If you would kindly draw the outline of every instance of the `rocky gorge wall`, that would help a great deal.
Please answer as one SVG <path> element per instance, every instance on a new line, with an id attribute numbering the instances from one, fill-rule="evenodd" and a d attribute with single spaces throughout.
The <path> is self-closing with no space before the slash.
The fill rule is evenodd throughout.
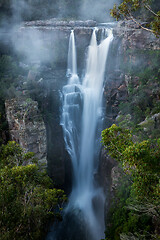
<path id="1" fill-rule="evenodd" d="M 23 148 L 25 152 L 34 152 L 36 157 L 40 163 L 44 165 L 46 167 L 47 163 L 46 140 L 46 131 L 43 119 L 38 109 L 38 103 L 30 99 L 23 98 L 25 99 L 19 98 L 21 99 L 16 99 L 6 100 L 5 105 L 7 121 L 8 121 L 10 133 L 10 137 L 12 141 L 16 141 Z"/>
<path id="2" fill-rule="evenodd" d="M 44 143 L 47 143 L 47 162 L 49 175 L 54 179 L 57 185 L 64 186 L 64 184 L 71 185 L 71 165 L 69 157 L 65 149 L 64 144 L 62 129 L 60 125 L 61 100 L 61 92 L 62 88 L 67 82 L 66 74 L 68 45 L 69 37 L 71 29 L 74 29 L 77 48 L 78 66 L 78 71 L 79 75 L 83 75 L 83 71 L 85 63 L 85 56 L 87 48 L 93 28 L 99 25 L 94 21 L 61 21 L 54 19 L 44 21 L 33 21 L 24 23 L 15 35 L 15 41 L 14 46 L 18 52 L 22 54 L 22 67 L 30 69 L 26 81 L 26 89 L 22 89 L 33 98 L 32 99 L 36 100 L 44 120 L 46 131 L 46 137 L 44 137 Z M 136 75 L 133 80 L 128 70 L 130 65 L 136 68 L 143 65 L 143 67 L 150 65 L 147 55 L 144 60 L 142 51 L 152 50 L 156 51 L 160 49 L 160 41 L 152 34 L 141 29 L 131 22 L 120 22 L 113 26 L 114 39 L 110 51 L 108 60 L 106 66 L 106 76 L 104 90 L 104 107 L 106 114 L 104 124 L 104 128 L 109 126 L 117 121 L 120 112 L 119 105 L 128 101 L 129 94 L 128 87 L 132 80 L 136 89 L 139 80 Z M 101 181 L 104 187 L 110 185 L 112 181 L 111 177 L 113 174 L 115 162 L 106 156 L 106 152 L 102 150 L 102 154 L 99 173 Z M 12 105 L 10 114 L 7 109 L 8 119 L 11 131 L 15 128 L 11 120 L 14 115 Z M 17 139 L 22 145 L 27 146 L 27 142 L 24 144 L 20 133 Z M 9 109 L 11 103 L 5 107 Z M 25 141 L 30 141 L 29 139 Z"/>
<path id="3" fill-rule="evenodd" d="M 158 64 L 157 57 L 160 53 L 160 39 L 151 33 L 140 28 L 130 21 L 122 21 L 117 24 L 113 30 L 114 36 L 114 41 L 112 47 L 112 53 L 115 58 L 115 68 L 111 65 L 112 72 L 109 72 L 109 76 L 107 76 L 104 89 L 105 104 L 106 110 L 106 118 L 105 127 L 109 127 L 113 123 L 128 127 L 130 122 L 137 117 L 135 114 L 139 114 L 139 119 L 143 120 L 133 124 L 138 124 L 149 136 L 160 128 L 159 119 L 160 111 L 147 117 L 143 116 L 143 111 L 137 113 L 133 110 L 128 108 L 129 103 L 131 103 L 130 108 L 134 108 L 151 109 L 153 108 L 153 102 L 156 101 L 157 107 L 160 101 L 160 86 L 157 80 L 153 78 L 151 82 L 147 82 L 147 79 L 152 78 L 147 70 L 150 69 L 154 77 L 155 66 Z M 99 174 L 108 194 L 108 198 L 111 198 L 106 203 L 106 217 L 107 215 L 107 210 L 114 197 L 115 191 L 119 186 L 120 180 L 123 174 L 122 170 L 118 166 L 116 162 L 108 156 L 107 152 L 103 149 L 100 163 Z M 145 70 L 147 73 L 142 85 L 141 76 L 145 75 Z M 122 104 L 124 106 L 122 112 L 121 108 Z M 116 48 L 116 53 L 114 52 L 114 48 Z M 158 108 L 155 110 L 158 111 Z"/>
<path id="4" fill-rule="evenodd" d="M 68 46 L 71 29 L 75 30 L 76 41 L 77 45 L 78 66 L 79 75 L 81 75 L 85 64 L 84 60 L 86 52 L 84 51 L 89 44 L 91 33 L 93 28 L 97 23 L 93 21 L 59 21 L 55 19 L 44 21 L 37 21 L 27 22 L 15 33 L 14 40 L 15 38 L 14 46 L 16 53 L 21 54 L 21 60 L 20 64 L 23 69 L 28 72 L 27 76 L 22 81 L 21 86 L 19 86 L 21 93 L 27 97 L 31 97 L 34 101 L 38 102 L 38 106 L 44 121 L 46 132 L 47 167 L 49 175 L 53 179 L 56 186 L 69 189 L 71 186 L 72 169 L 69 157 L 64 144 L 62 128 L 60 125 L 61 101 L 61 93 L 62 87 L 66 84 L 68 80 L 66 76 L 67 62 Z"/>

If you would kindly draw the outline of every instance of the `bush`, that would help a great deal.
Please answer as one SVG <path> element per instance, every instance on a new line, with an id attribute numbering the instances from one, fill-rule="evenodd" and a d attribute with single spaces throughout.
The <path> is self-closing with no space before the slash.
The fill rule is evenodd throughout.
<path id="1" fill-rule="evenodd" d="M 0 240 L 19 239 L 28 240 L 32 239 L 37 240 L 43 239 L 48 229 L 50 222 L 54 222 L 55 218 L 60 218 L 60 213 L 63 204 L 66 198 L 62 190 L 53 188 L 53 185 L 51 180 L 48 176 L 45 170 L 40 170 L 40 165 L 39 167 L 37 162 L 35 165 L 36 160 L 31 153 L 24 154 L 22 150 L 19 145 L 14 142 L 9 142 L 6 146 L 2 145 L 0 153 L 0 161 L 1 165 L 0 174 L 0 209 L 3 209 L 0 213 Z M 27 166 L 26 163 L 30 163 Z"/>

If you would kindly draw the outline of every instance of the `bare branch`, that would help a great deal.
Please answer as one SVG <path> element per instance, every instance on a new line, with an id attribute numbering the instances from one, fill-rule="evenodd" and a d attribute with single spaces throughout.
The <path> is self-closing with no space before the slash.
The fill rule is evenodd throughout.
<path id="1" fill-rule="evenodd" d="M 145 4 L 144 7 L 145 5 L 146 9 L 148 9 L 151 13 L 157 17 L 160 17 L 160 16 L 155 13 L 150 7 L 150 6 Z"/>
<path id="2" fill-rule="evenodd" d="M 139 27 L 147 31 L 151 32 L 155 34 L 159 34 L 157 32 L 153 30 L 142 26 L 143 25 L 139 23 L 131 14 L 132 13 L 129 13 L 130 17 L 129 19 L 136 23 Z"/>

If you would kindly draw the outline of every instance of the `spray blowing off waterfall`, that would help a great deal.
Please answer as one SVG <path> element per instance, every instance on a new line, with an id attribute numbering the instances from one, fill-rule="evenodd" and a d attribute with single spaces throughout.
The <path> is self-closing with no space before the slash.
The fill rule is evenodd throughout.
<path id="1" fill-rule="evenodd" d="M 63 105 L 61 121 L 61 125 L 63 126 L 64 138 L 67 150 L 71 158 L 73 169 L 73 179 L 72 190 L 66 212 L 80 211 L 87 226 L 92 235 L 92 239 L 97 240 L 104 237 L 104 197 L 102 189 L 99 187 L 94 178 L 94 173 L 97 169 L 98 163 L 98 157 L 100 150 L 100 144 L 97 145 L 97 138 L 100 143 L 100 136 L 102 121 L 102 103 L 103 85 L 106 62 L 110 44 L 113 38 L 112 31 L 109 29 L 102 31 L 104 36 L 98 46 L 96 36 L 98 29 L 94 29 L 92 35 L 87 57 L 85 74 L 84 78 L 80 81 L 77 73 L 76 50 L 75 39 L 73 29 L 71 32 L 69 43 L 67 77 L 68 75 L 68 84 L 63 87 Z M 89 239 L 87 235 L 85 239 Z"/>

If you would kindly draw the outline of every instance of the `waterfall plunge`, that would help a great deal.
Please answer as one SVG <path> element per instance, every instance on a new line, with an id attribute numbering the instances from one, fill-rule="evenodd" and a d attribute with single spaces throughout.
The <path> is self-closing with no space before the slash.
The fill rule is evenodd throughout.
<path id="1" fill-rule="evenodd" d="M 74 33 L 73 29 L 71 32 L 69 43 L 67 77 L 68 75 L 68 84 L 63 87 L 63 105 L 61 123 L 63 127 L 64 137 L 66 148 L 71 158 L 73 169 L 73 185 L 71 194 L 69 198 L 69 203 L 66 209 L 66 212 L 79 211 L 83 217 L 83 220 L 88 227 L 88 231 L 92 233 L 92 240 L 98 240 L 104 236 L 104 199 L 103 190 L 95 183 L 94 175 L 97 166 L 96 162 L 100 149 L 100 144 L 97 145 L 96 138 L 100 139 L 100 129 L 98 132 L 98 126 L 102 121 L 102 100 L 104 76 L 106 61 L 110 44 L 113 38 L 111 30 L 106 30 L 108 34 L 107 38 L 103 39 L 99 45 L 97 44 L 96 35 L 96 30 L 94 28 L 88 52 L 85 75 L 81 83 L 77 74 L 76 51 Z M 86 237 L 86 239 L 91 240 Z"/>

